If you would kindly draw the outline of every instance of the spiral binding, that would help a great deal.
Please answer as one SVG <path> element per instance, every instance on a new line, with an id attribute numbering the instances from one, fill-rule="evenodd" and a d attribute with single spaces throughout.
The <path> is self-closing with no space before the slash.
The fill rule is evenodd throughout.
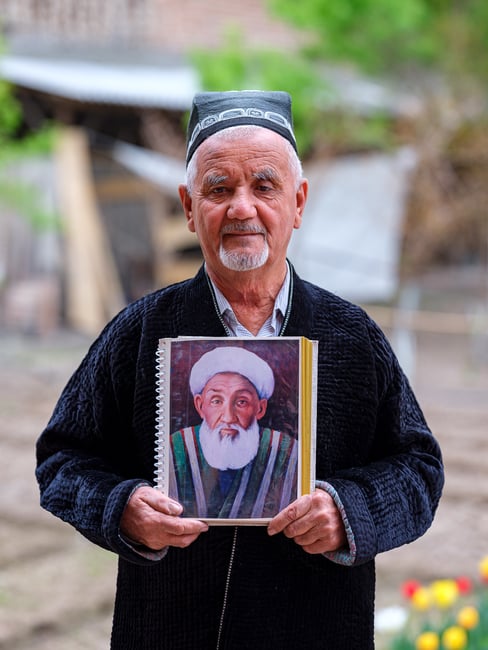
<path id="1" fill-rule="evenodd" d="M 167 401 L 168 391 L 168 387 L 169 349 L 168 340 L 164 339 L 160 339 L 156 356 L 156 386 L 157 400 L 156 423 L 155 478 L 155 484 L 157 489 L 161 490 L 164 494 L 168 494 L 169 460 L 169 409 Z"/>

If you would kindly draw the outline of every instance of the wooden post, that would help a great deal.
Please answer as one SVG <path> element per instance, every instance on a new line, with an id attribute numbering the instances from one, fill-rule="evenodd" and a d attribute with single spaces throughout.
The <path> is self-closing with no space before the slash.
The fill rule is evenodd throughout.
<path id="1" fill-rule="evenodd" d="M 58 189 L 61 212 L 65 227 L 66 275 L 66 311 L 68 324 L 77 329 L 91 336 L 96 335 L 107 321 L 124 307 L 125 301 L 112 252 L 99 213 L 91 170 L 89 149 L 87 139 L 82 129 L 68 127 L 62 131 L 56 154 Z"/>

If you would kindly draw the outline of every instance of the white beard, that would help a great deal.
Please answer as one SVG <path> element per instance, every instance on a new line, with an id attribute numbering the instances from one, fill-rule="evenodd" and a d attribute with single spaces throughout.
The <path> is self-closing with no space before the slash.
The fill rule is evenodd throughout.
<path id="1" fill-rule="evenodd" d="M 249 463 L 256 455 L 258 450 L 260 437 L 259 432 L 259 425 L 256 419 L 247 430 L 235 424 L 231 427 L 238 430 L 238 434 L 233 437 L 225 435 L 221 437 L 220 432 L 221 426 L 212 430 L 204 419 L 201 425 L 199 438 L 203 453 L 207 462 L 210 466 L 220 470 L 235 469 L 240 469 Z"/>
<path id="2" fill-rule="evenodd" d="M 221 235 L 232 232 L 248 232 L 259 233 L 264 236 L 264 241 L 262 250 L 258 253 L 248 253 L 227 251 L 221 242 L 219 250 L 219 256 L 223 265 L 230 270 L 237 271 L 244 271 L 253 270 L 259 268 L 265 264 L 269 255 L 269 249 L 266 237 L 266 231 L 258 227 L 245 224 L 230 224 L 222 229 Z"/>

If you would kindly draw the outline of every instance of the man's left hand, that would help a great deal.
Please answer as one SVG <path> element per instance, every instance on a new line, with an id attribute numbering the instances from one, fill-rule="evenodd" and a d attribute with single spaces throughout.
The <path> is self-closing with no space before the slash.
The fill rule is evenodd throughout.
<path id="1" fill-rule="evenodd" d="M 272 519 L 268 527 L 268 535 L 274 535 L 282 531 L 285 536 L 292 539 L 308 553 L 313 554 L 335 551 L 347 545 L 347 538 L 344 525 L 339 511 L 332 497 L 325 491 L 317 488 L 311 495 L 304 495 L 293 502 Z"/>

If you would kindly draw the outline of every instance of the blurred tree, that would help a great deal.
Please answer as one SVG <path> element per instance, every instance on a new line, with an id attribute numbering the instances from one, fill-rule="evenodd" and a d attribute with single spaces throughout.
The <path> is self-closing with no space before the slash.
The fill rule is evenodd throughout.
<path id="1" fill-rule="evenodd" d="M 18 103 L 13 94 L 11 85 L 5 80 L 0 78 L 0 147 L 3 147 L 6 141 L 10 140 L 12 136 L 17 130 L 22 120 L 22 116 L 20 104 Z M 0 57 L 5 50 L 3 44 L 0 39 Z"/>
<path id="2" fill-rule="evenodd" d="M 23 119 L 21 104 L 16 99 L 12 85 L 5 80 L 0 78 L 0 169 L 3 173 L 0 177 L 0 204 L 16 210 L 18 214 L 27 219 L 34 228 L 40 230 L 59 226 L 57 215 L 52 214 L 43 209 L 39 200 L 39 194 L 37 190 L 13 177 L 8 172 L 8 166 L 16 161 L 31 156 L 43 155 L 52 151 L 55 137 L 55 131 L 52 125 L 47 125 L 37 133 L 29 133 L 21 138 L 19 134 Z M 4 46 L 0 39 L 0 57 L 4 51 Z"/>
<path id="3" fill-rule="evenodd" d="M 390 0 L 278 0 L 268 0 L 271 8 L 277 15 L 315 34 L 316 38 L 312 47 L 308 48 L 308 53 L 316 58 L 353 62 L 365 71 L 377 73 L 397 72 L 416 66 L 431 66 L 457 75 L 461 74 L 486 80 L 488 76 L 488 60 L 486 53 L 488 42 L 488 3 L 484 0 L 403 0 L 397 3 Z"/>
<path id="4" fill-rule="evenodd" d="M 436 46 L 429 27 L 432 17 L 432 3 L 427 0 L 403 0 L 397 3 L 390 0 L 302 0 L 298 3 L 293 0 L 270 0 L 270 7 L 279 15 L 287 19 L 295 25 L 303 27 L 317 35 L 314 45 L 309 48 L 309 53 L 319 58 L 357 62 L 364 70 L 373 71 L 384 70 L 416 58 L 430 59 Z"/>
<path id="5" fill-rule="evenodd" d="M 10 138 L 20 124 L 21 120 L 21 111 L 19 106 L 12 94 L 10 85 L 5 81 L 0 79 L 0 145 Z"/>

